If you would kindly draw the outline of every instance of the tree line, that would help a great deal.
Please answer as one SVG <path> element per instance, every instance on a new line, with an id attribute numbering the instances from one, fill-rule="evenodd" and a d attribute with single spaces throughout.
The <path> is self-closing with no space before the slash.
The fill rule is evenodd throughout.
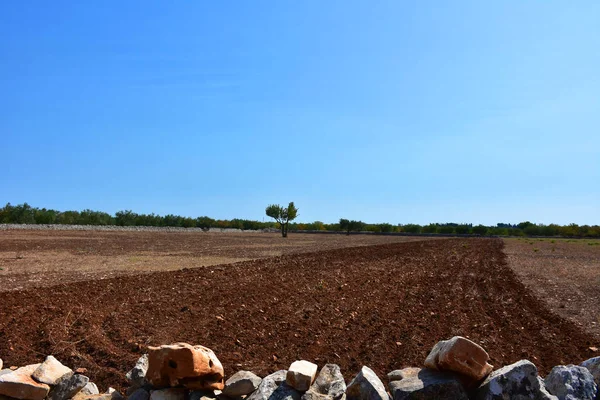
<path id="1" fill-rule="evenodd" d="M 28 204 L 12 205 L 8 202 L 0 211 L 0 223 L 25 224 L 61 224 L 86 225 L 141 226 L 199 228 L 230 228 L 246 230 L 257 230 L 270 228 L 283 229 L 278 221 L 263 222 L 243 219 L 221 220 L 203 216 L 195 218 L 172 215 L 141 214 L 128 210 L 119 211 L 114 214 L 86 209 L 82 211 L 60 211 L 49 209 L 32 207 Z M 269 212 L 277 217 L 286 224 L 285 233 L 302 230 L 317 231 L 356 232 L 360 231 L 378 233 L 448 234 L 464 234 L 510 236 L 551 236 L 574 237 L 600 237 L 600 225 L 579 225 L 537 224 L 527 221 L 516 224 L 500 223 L 493 226 L 453 223 L 434 223 L 426 225 L 411 224 L 367 223 L 361 221 L 342 219 L 336 223 L 328 224 L 320 221 L 308 222 L 292 222 L 283 209 L 271 208 Z"/>
<path id="2" fill-rule="evenodd" d="M 366 231 L 378 233 L 402 233 L 425 234 L 451 234 L 480 235 L 507 236 L 547 236 L 570 237 L 600 237 L 600 226 L 596 225 L 578 225 L 573 223 L 568 225 L 548 224 L 536 224 L 528 221 L 517 224 L 501 223 L 492 226 L 452 223 L 432 223 L 427 225 L 409 224 L 403 224 L 393 225 L 388 223 L 374 224 L 368 224 L 361 221 L 349 221 L 345 219 L 341 219 L 339 224 L 325 225 L 325 229 L 340 230 L 350 233 L 352 231 Z"/>
<path id="3" fill-rule="evenodd" d="M 9 203 L 0 210 L 0 223 L 23 224 L 55 224 L 90 225 L 137 226 L 199 228 L 207 229 L 212 228 L 227 228 L 247 230 L 256 230 L 268 228 L 279 228 L 275 222 L 263 222 L 243 219 L 221 220 L 203 216 L 195 218 L 169 214 L 163 216 L 155 214 L 141 214 L 128 210 L 119 211 L 112 215 L 105 212 L 86 209 L 82 211 L 60 211 L 43 208 L 35 208 L 26 203 L 14 206 Z"/>

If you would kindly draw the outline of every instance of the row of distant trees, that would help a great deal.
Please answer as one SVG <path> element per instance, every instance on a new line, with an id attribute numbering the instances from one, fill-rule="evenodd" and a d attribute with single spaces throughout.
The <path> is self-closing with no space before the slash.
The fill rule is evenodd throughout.
<path id="1" fill-rule="evenodd" d="M 582 225 L 572 224 L 566 225 L 548 224 L 550 225 L 532 223 L 528 221 L 517 224 L 499 223 L 494 226 L 452 223 L 432 223 L 427 225 L 409 224 L 403 224 L 393 225 L 388 223 L 374 224 L 368 224 L 361 221 L 356 221 L 344 219 L 340 219 L 339 224 L 324 224 L 325 230 L 340 230 L 349 233 L 353 231 L 366 231 L 380 233 L 390 233 L 394 232 L 401 233 L 428 234 L 462 234 L 508 236 L 553 236 L 576 237 L 600 237 L 600 226 L 596 225 Z"/>
<path id="2" fill-rule="evenodd" d="M 215 219 L 205 216 L 195 218 L 172 215 L 141 214 L 128 210 L 119 211 L 112 215 L 105 212 L 91 210 L 87 209 L 82 211 L 59 211 L 51 209 L 32 207 L 26 203 L 14 206 L 9 203 L 0 210 L 0 223 L 29 224 L 56 224 L 91 225 L 138 226 L 201 228 L 230 228 L 246 230 L 255 230 L 269 228 L 279 228 L 275 222 L 263 222 L 243 219 L 221 220 Z"/>
<path id="3" fill-rule="evenodd" d="M 120 226 L 135 226 L 219 228 L 233 228 L 245 230 L 255 230 L 269 228 L 281 229 L 281 225 L 274 221 L 263 222 L 243 219 L 219 220 L 204 216 L 195 218 L 173 215 L 139 214 L 129 210 L 120 211 L 112 215 L 104 212 L 91 210 L 75 211 L 60 211 L 49 209 L 32 207 L 27 204 L 13 205 L 9 204 L 0 209 L 0 223 L 31 224 L 113 225 Z M 320 231 L 343 231 L 348 233 L 354 231 L 364 231 L 378 233 L 394 233 L 459 234 L 514 236 L 552 236 L 575 237 L 600 237 L 600 225 L 579 225 L 575 224 L 565 225 L 551 224 L 547 225 L 524 222 L 518 224 L 500 223 L 493 226 L 452 223 L 434 223 L 426 225 L 411 224 L 369 223 L 353 220 L 341 219 L 338 223 L 328 224 L 318 221 L 308 223 L 290 222 L 284 232 L 301 230 Z M 286 214 L 281 210 L 272 209 L 271 213 L 278 216 Z"/>

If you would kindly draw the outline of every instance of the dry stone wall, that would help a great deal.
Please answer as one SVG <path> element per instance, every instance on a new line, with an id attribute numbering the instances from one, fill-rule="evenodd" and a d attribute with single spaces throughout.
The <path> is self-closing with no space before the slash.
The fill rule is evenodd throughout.
<path id="1" fill-rule="evenodd" d="M 489 363 L 489 355 L 482 347 L 465 338 L 456 337 L 436 343 L 421 367 L 413 367 L 391 371 L 383 381 L 367 366 L 363 366 L 354 379 L 346 383 L 338 365 L 326 364 L 321 367 L 309 361 L 299 360 L 292 363 L 287 370 L 281 370 L 262 378 L 249 371 L 239 371 L 228 377 L 214 352 L 206 347 L 181 343 L 148 348 L 148 354 L 143 355 L 126 375 L 130 385 L 124 394 L 110 388 L 102 395 L 96 386 L 85 374 L 85 370 L 72 370 L 52 356 L 48 356 L 43 363 L 4 369 L 0 358 L 0 400 L 20 399 L 25 400 L 291 400 L 446 400 L 457 399 L 494 400 L 498 399 L 567 400 L 600 400 L 600 357 L 591 358 L 578 365 L 558 365 L 544 378 L 539 376 L 536 366 L 527 359 L 496 369 Z"/>
<path id="2" fill-rule="evenodd" d="M 191 228 L 177 227 L 129 226 L 103 225 L 78 225 L 56 224 L 0 224 L 0 231 L 5 230 L 46 230 L 67 231 L 71 230 L 80 231 L 123 231 L 128 232 L 132 231 L 157 232 L 206 232 L 229 233 L 246 233 L 269 232 L 279 232 L 279 230 L 270 228 L 259 230 L 244 230 L 233 228 L 206 228 L 189 227 Z"/>

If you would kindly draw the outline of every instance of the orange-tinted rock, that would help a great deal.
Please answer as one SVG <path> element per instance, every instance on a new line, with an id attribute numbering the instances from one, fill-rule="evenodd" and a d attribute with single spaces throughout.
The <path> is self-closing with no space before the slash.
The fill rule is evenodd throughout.
<path id="1" fill-rule="evenodd" d="M 424 364 L 428 368 L 438 370 L 442 370 L 457 372 L 475 380 L 480 380 L 489 375 L 494 367 L 488 363 L 489 355 L 482 347 L 467 339 L 459 336 L 456 336 L 449 340 L 438 342 L 427 357 Z"/>
<path id="2" fill-rule="evenodd" d="M 224 386 L 224 369 L 213 351 L 203 346 L 194 346 L 184 343 L 171 344 L 158 347 L 149 347 L 148 362 L 148 369 L 145 377 L 154 387 L 169 387 L 184 386 L 189 389 L 196 390 L 222 390 Z"/>
<path id="3" fill-rule="evenodd" d="M 0 376 L 0 395 L 4 395 L 13 398 L 31 400 L 42 400 L 48 395 L 50 388 L 47 384 L 39 383 L 32 379 L 31 374 L 42 364 L 35 364 L 20 368 L 10 373 L 4 374 Z"/>

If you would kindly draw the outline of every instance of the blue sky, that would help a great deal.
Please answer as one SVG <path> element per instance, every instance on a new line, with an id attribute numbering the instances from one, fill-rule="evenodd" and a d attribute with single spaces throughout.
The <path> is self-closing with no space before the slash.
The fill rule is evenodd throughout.
<path id="1" fill-rule="evenodd" d="M 60 209 L 134 210 L 138 212 L 262 220 L 266 204 L 294 201 L 300 209 L 300 220 L 333 222 L 342 217 L 367 221 L 401 223 L 462 222 L 480 223 L 517 222 L 600 224 L 600 1 L 439 1 L 255 1 L 207 2 L 89 1 L 0 1 L 0 201 Z"/>

